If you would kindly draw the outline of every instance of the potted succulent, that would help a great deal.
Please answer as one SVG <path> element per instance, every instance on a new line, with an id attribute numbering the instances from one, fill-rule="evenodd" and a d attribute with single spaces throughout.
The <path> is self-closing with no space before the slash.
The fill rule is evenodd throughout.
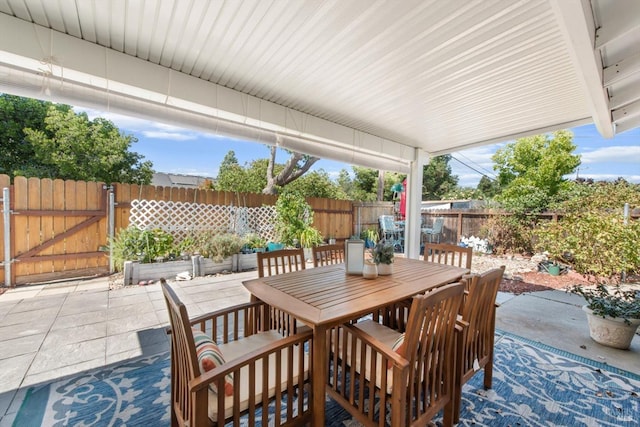
<path id="1" fill-rule="evenodd" d="M 392 274 L 393 270 L 394 254 L 394 249 L 393 244 L 389 241 L 382 239 L 376 243 L 374 247 L 371 249 L 372 259 L 373 262 L 378 265 L 378 275 L 388 275 Z"/>
<path id="2" fill-rule="evenodd" d="M 569 292 L 583 296 L 586 302 L 582 309 L 587 313 L 587 317 L 591 338 L 598 343 L 608 346 L 621 349 L 628 349 L 630 345 L 636 330 L 640 324 L 640 291 L 634 290 L 624 290 L 618 285 L 611 291 L 605 284 L 599 284 L 594 288 L 586 288 L 580 285 L 576 285 L 569 289 Z"/>

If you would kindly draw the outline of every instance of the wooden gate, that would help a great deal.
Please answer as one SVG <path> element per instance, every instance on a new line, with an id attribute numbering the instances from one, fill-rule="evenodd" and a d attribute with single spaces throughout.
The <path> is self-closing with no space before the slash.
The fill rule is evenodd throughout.
<path id="1" fill-rule="evenodd" d="M 10 220 L 11 276 L 11 285 L 17 285 L 108 273 L 108 253 L 101 250 L 107 240 L 107 191 L 103 183 L 16 177 L 10 188 L 11 212 Z"/>

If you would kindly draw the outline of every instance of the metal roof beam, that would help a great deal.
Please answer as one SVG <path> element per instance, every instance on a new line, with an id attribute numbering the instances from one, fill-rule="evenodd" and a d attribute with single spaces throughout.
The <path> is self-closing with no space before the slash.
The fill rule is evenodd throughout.
<path id="1" fill-rule="evenodd" d="M 567 44 L 567 49 L 573 62 L 576 73 L 583 86 L 591 114 L 598 130 L 603 137 L 611 138 L 615 135 L 608 102 L 608 95 L 602 83 L 602 74 L 603 66 L 599 51 L 595 51 L 595 25 L 590 5 L 587 0 L 550 0 L 551 4 Z"/>
<path id="2" fill-rule="evenodd" d="M 636 73 L 640 73 L 640 53 L 629 57 L 609 66 L 604 69 L 604 86 L 609 87 L 626 79 Z"/>
<path id="3" fill-rule="evenodd" d="M 625 36 L 631 32 L 637 30 L 640 26 L 637 17 L 640 16 L 640 2 L 636 1 L 624 1 L 624 7 L 608 8 L 603 11 L 599 27 L 596 33 L 595 48 L 600 49 Z M 562 3 L 564 0 L 560 0 Z"/>
<path id="4" fill-rule="evenodd" d="M 612 96 L 610 101 L 611 107 L 614 111 L 635 101 L 640 100 L 640 86 L 631 86 L 622 91 L 617 91 L 614 96 Z"/>

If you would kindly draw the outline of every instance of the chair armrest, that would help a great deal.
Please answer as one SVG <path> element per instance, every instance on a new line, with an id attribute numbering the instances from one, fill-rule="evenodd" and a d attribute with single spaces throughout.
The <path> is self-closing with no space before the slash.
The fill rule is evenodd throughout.
<path id="1" fill-rule="evenodd" d="M 223 364 L 195 378 L 189 382 L 189 388 L 191 392 L 196 392 L 215 382 L 222 382 L 227 375 L 232 374 L 237 375 L 242 368 L 250 365 L 261 359 L 267 358 L 272 354 L 274 354 L 284 349 L 298 345 L 303 345 L 307 342 L 312 342 L 313 333 L 310 329 L 303 332 L 283 338 L 280 340 L 272 342 L 242 356 L 232 360 L 227 361 Z M 257 371 L 255 374 L 260 375 Z"/>
<path id="2" fill-rule="evenodd" d="M 343 324 L 341 327 L 355 338 L 361 340 L 364 344 L 383 356 L 383 364 L 385 358 L 395 366 L 396 366 L 402 370 L 408 368 L 409 364 L 409 361 L 400 355 L 390 347 L 386 345 L 373 336 L 362 330 L 350 324 Z M 346 336 L 342 338 L 346 340 Z"/>

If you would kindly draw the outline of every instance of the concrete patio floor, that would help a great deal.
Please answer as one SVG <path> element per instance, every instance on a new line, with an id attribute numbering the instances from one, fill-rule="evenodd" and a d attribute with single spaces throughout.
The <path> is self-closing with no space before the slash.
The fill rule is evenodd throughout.
<path id="1" fill-rule="evenodd" d="M 145 355 L 150 355 L 169 350 L 169 341 L 165 331 L 168 321 L 166 308 L 159 284 L 109 290 L 108 277 L 85 280 L 66 281 L 53 284 L 21 287 L 9 290 L 0 297 L 0 427 L 10 427 L 30 386 Z M 584 313 L 580 309 L 582 298 L 562 291 L 546 291 L 516 296 L 502 293 L 498 295 L 497 328 L 563 350 L 640 375 L 640 336 L 635 336 L 630 351 L 612 349 L 599 345 L 590 339 Z M 223 276 L 199 278 L 190 281 L 170 282 L 193 316 L 249 300 L 249 294 L 242 285 L 242 281 L 256 277 L 257 273 L 253 271 Z"/>

